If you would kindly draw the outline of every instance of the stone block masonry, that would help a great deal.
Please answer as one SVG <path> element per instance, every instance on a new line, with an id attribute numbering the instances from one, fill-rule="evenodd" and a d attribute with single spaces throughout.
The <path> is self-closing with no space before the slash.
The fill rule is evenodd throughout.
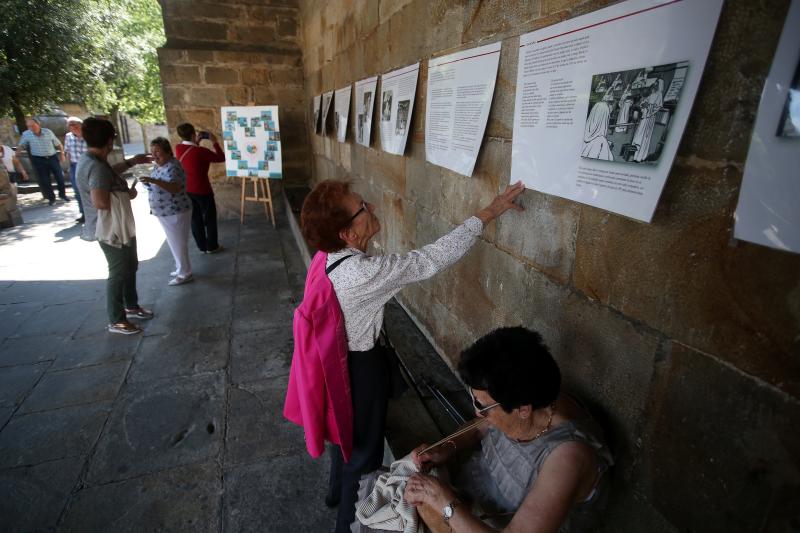
<path id="1" fill-rule="evenodd" d="M 698 96 L 675 163 L 651 225 L 529 190 L 522 196 L 525 214 L 512 214 L 489 226 L 473 251 L 447 274 L 403 290 L 398 297 L 448 361 L 455 364 L 462 349 L 494 327 L 521 324 L 541 331 L 561 365 L 567 388 L 583 396 L 607 429 L 618 460 L 613 474 L 614 490 L 603 531 L 720 531 L 793 530 L 799 522 L 800 449 L 795 428 L 800 421 L 800 257 L 731 239 L 733 214 L 758 102 L 790 0 L 730 0 L 725 3 Z M 519 35 L 607 6 L 608 0 L 477 1 L 435 0 L 301 0 L 298 21 L 302 53 L 304 113 L 309 114 L 311 97 L 421 60 L 421 67 L 407 151 L 403 157 L 383 153 L 377 132 L 369 149 L 355 144 L 349 133 L 346 145 L 316 134 L 310 120 L 305 121 L 314 183 L 327 178 L 351 178 L 358 192 L 375 205 L 383 226 L 374 246 L 380 252 L 403 252 L 429 243 L 490 200 L 509 180 Z M 503 42 L 498 77 L 484 142 L 472 178 L 464 177 L 425 162 L 424 135 L 427 58 L 498 41 Z"/>
<path id="2" fill-rule="evenodd" d="M 221 136 L 220 107 L 230 105 L 279 105 L 280 117 L 284 179 L 289 182 L 306 183 L 311 172 L 308 141 L 305 131 L 305 110 L 303 84 L 302 57 L 298 42 L 298 6 L 292 0 L 234 1 L 221 4 L 206 1 L 162 0 L 167 43 L 158 51 L 167 121 L 173 142 L 179 142 L 174 128 L 183 121 L 191 122 L 199 129 L 207 129 Z M 225 179 L 223 165 L 211 165 L 211 179 Z"/>

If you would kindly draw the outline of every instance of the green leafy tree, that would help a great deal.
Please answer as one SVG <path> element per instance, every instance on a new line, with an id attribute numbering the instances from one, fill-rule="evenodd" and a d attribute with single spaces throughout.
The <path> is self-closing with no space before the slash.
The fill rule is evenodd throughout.
<path id="1" fill-rule="evenodd" d="M 91 93 L 99 80 L 93 67 L 99 58 L 99 49 L 92 39 L 96 29 L 95 20 L 90 9 L 92 2 L 84 0 L 5 0 L 0 23 L 0 113 L 13 115 L 21 131 L 25 129 L 24 122 L 25 115 L 43 108 L 48 102 L 70 99 Z M 86 31 L 87 25 L 92 31 Z"/>
<path id="2" fill-rule="evenodd" d="M 13 115 L 21 131 L 25 129 L 24 116 L 42 110 L 49 102 L 68 101 L 82 101 L 91 107 L 111 113 L 123 111 L 143 121 L 163 121 L 163 105 L 156 48 L 165 42 L 159 3 L 155 0 L 5 0 L 3 15 L 0 19 L 0 115 Z"/>
<path id="3" fill-rule="evenodd" d="M 159 3 L 155 0 L 115 0 L 107 3 L 101 17 L 100 25 L 103 29 L 104 48 L 106 52 L 98 65 L 98 75 L 103 81 L 104 87 L 101 96 L 106 109 L 120 110 L 144 122 L 157 122 L 165 120 L 158 61 L 156 49 L 164 43 L 165 38 Z"/>

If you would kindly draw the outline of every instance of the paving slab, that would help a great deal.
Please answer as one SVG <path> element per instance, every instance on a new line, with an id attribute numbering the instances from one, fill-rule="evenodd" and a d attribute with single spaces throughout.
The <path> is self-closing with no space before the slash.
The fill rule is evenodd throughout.
<path id="1" fill-rule="evenodd" d="M 21 406 L 19 412 L 24 414 L 72 406 L 111 400 L 115 399 L 128 371 L 130 364 L 127 360 L 110 363 L 66 370 L 52 371 L 45 374 Z"/>
<path id="2" fill-rule="evenodd" d="M 278 455 L 285 455 L 305 449 L 305 443 L 303 429 L 285 419 L 282 414 L 288 379 L 284 377 L 248 383 L 230 387 L 229 397 L 228 424 L 225 445 L 225 465 L 253 462 L 257 460 Z"/>
<path id="3" fill-rule="evenodd" d="M 24 303 L 0 305 L 0 340 L 13 335 L 19 326 L 25 322 L 32 315 L 40 310 L 44 304 L 27 302 Z M 3 354 L 3 349 L 0 345 L 0 354 Z"/>
<path id="4" fill-rule="evenodd" d="M 235 250 L 225 247 L 223 251 L 215 254 L 198 254 L 197 258 L 193 257 L 191 258 L 193 273 L 200 279 L 210 279 L 224 277 L 231 277 L 235 275 L 236 261 L 237 254 Z"/>
<path id="5" fill-rule="evenodd" d="M 91 461 L 87 480 L 93 484 L 126 479 L 148 473 L 202 461 L 217 455 L 221 449 L 225 415 L 225 376 L 223 371 L 188 377 L 128 384 L 115 406 Z"/>
<path id="6" fill-rule="evenodd" d="M 73 496 L 60 527 L 63 531 L 104 531 L 127 532 L 158 531 L 179 532 L 215 532 L 220 530 L 220 512 L 222 496 L 222 484 L 218 466 L 212 462 L 176 468 L 124 481 L 83 488 Z"/>
<path id="7" fill-rule="evenodd" d="M 59 348 L 59 352 L 50 370 L 61 370 L 95 365 L 118 361 L 130 361 L 142 340 L 142 335 L 119 335 L 111 334 L 106 331 L 95 336 L 67 340 Z"/>
<path id="8" fill-rule="evenodd" d="M 106 302 L 103 300 L 90 307 L 82 322 L 75 331 L 71 333 L 71 338 L 76 339 L 82 339 L 88 337 L 96 337 L 102 334 L 110 335 L 107 329 L 109 322 L 108 315 L 106 309 Z"/>
<path id="9" fill-rule="evenodd" d="M 77 330 L 84 321 L 89 313 L 90 309 L 86 302 L 73 302 L 47 306 L 31 316 L 26 322 L 17 329 L 15 335 L 20 337 L 61 334 L 68 335 Z"/>
<path id="10" fill-rule="evenodd" d="M 233 320 L 232 327 L 234 332 L 249 332 L 257 330 L 273 328 L 278 324 L 291 324 L 295 306 L 289 301 L 283 301 L 256 294 L 236 298 L 233 312 Z"/>
<path id="11" fill-rule="evenodd" d="M 50 529 L 55 526 L 72 490 L 77 484 L 84 462 L 83 458 L 69 458 L 31 466 L 27 466 L 4 470 L 0 470 L 0 492 L 3 496 L 0 500 L 0 531 L 29 531 Z"/>
<path id="12" fill-rule="evenodd" d="M 232 383 L 240 383 L 259 380 L 288 375 L 290 367 L 293 348 L 293 341 L 291 325 L 287 324 L 280 326 L 273 326 L 268 329 L 238 333 L 234 333 L 231 344 L 230 378 Z"/>
<path id="13" fill-rule="evenodd" d="M 64 347 L 64 335 L 45 335 L 35 337 L 9 338 L 0 344 L 0 367 L 5 366 L 13 366 L 55 360 Z"/>
<path id="14" fill-rule="evenodd" d="M 165 288 L 155 307 L 158 313 L 154 319 L 142 324 L 146 336 L 153 335 L 163 335 L 172 331 L 183 330 L 193 330 L 209 327 L 217 327 L 230 323 L 231 309 L 233 304 L 232 283 L 211 282 L 207 280 L 199 280 L 188 284 Z"/>
<path id="15" fill-rule="evenodd" d="M 0 407 L 0 431 L 11 417 L 16 407 Z"/>
<path id="16" fill-rule="evenodd" d="M 47 362 L 36 364 L 0 368 L 0 406 L 5 407 L 15 406 L 20 403 L 28 392 L 40 378 L 51 364 Z"/>
<path id="17" fill-rule="evenodd" d="M 162 336 L 151 336 L 144 338 L 138 351 L 133 368 L 128 381 L 135 382 L 159 378 L 188 375 L 218 370 L 227 366 L 230 340 L 229 327 L 206 328 L 192 331 L 175 331 Z"/>
<path id="18" fill-rule="evenodd" d="M 81 301 L 90 301 L 105 294 L 105 280 L 70 280 L 67 284 L 62 281 L 18 281 L 0 292 L 0 304 L 29 302 L 50 305 L 56 305 Z"/>
<path id="19" fill-rule="evenodd" d="M 31 414 L 14 416 L 0 433 L 0 468 L 37 464 L 62 458 L 85 456 L 96 441 L 111 409 L 110 402 L 77 406 Z"/>
<path id="20" fill-rule="evenodd" d="M 302 451 L 294 455 L 275 457 L 257 463 L 237 466 L 225 469 L 224 474 L 225 493 L 223 508 L 223 531 L 267 531 L 271 533 L 322 532 L 332 531 L 335 523 L 336 510 L 327 508 L 323 503 L 327 488 L 329 461 L 326 456 L 314 460 Z"/>

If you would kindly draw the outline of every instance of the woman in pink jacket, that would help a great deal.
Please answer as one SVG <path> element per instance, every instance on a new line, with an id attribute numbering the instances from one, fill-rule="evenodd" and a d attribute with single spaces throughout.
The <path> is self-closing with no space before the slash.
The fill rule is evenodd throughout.
<path id="1" fill-rule="evenodd" d="M 486 225 L 509 209 L 523 210 L 513 202 L 525 190 L 521 182 L 510 186 L 487 206 L 432 244 L 404 254 L 369 255 L 367 251 L 370 241 L 381 230 L 374 206 L 351 189 L 349 183 L 340 181 L 323 181 L 306 197 L 301 214 L 301 223 L 304 235 L 311 246 L 327 254 L 326 269 L 342 311 L 347 340 L 347 358 L 353 413 L 352 456 L 345 464 L 341 453 L 332 454 L 331 476 L 326 505 L 339 505 L 336 528 L 339 533 L 349 532 L 354 516 L 360 475 L 376 470 L 382 464 L 385 421 L 389 387 L 389 367 L 386 354 L 377 341 L 383 320 L 384 305 L 406 285 L 427 279 L 456 263 L 475 243 Z"/>

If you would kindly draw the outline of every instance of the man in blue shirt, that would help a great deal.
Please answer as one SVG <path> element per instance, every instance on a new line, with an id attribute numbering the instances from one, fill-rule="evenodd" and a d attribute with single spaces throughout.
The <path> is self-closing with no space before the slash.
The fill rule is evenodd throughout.
<path id="1" fill-rule="evenodd" d="M 17 147 L 17 155 L 22 150 L 27 150 L 31 157 L 31 161 L 36 171 L 42 194 L 48 200 L 51 207 L 55 202 L 55 197 L 52 187 L 50 175 L 52 173 L 56 180 L 60 199 L 69 201 L 65 190 L 63 174 L 60 164 L 65 158 L 62 144 L 51 130 L 42 127 L 36 118 L 31 117 L 26 120 L 27 129 L 22 135 Z"/>

